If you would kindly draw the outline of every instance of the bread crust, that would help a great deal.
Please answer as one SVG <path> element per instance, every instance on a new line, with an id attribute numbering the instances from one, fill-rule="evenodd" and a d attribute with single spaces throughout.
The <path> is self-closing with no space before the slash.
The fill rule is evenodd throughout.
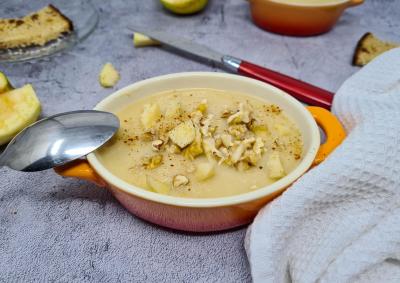
<path id="1" fill-rule="evenodd" d="M 363 66 L 363 65 L 359 60 L 361 53 L 361 52 L 368 51 L 363 48 L 365 42 L 369 37 L 373 36 L 373 34 L 369 32 L 367 32 L 361 37 L 357 43 L 353 56 L 352 65 L 357 66 Z"/>
<path id="2" fill-rule="evenodd" d="M 360 38 L 356 46 L 353 57 L 352 64 L 355 66 L 363 66 L 367 64 L 376 57 L 385 52 L 392 49 L 400 46 L 400 45 L 392 42 L 384 41 L 380 39 L 370 32 L 367 32 Z"/>
<path id="3" fill-rule="evenodd" d="M 50 4 L 39 10 L 19 18 L 4 18 L 0 19 L 0 49 L 18 48 L 22 48 L 30 46 L 42 46 L 53 40 L 59 38 L 64 35 L 70 34 L 74 29 L 73 22 L 58 9 L 53 5 Z"/>
<path id="4" fill-rule="evenodd" d="M 47 6 L 50 7 L 52 9 L 61 16 L 64 20 L 68 22 L 69 30 L 70 32 L 74 31 L 74 26 L 72 21 L 66 16 L 57 8 L 54 5 L 50 4 Z"/>

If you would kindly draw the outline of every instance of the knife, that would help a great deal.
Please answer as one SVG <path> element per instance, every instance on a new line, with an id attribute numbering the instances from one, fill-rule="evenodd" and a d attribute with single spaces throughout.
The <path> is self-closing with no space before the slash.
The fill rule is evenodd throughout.
<path id="1" fill-rule="evenodd" d="M 168 48 L 183 54 L 206 62 L 210 64 L 214 64 L 220 67 L 224 67 L 233 72 L 262 81 L 270 84 L 288 93 L 297 99 L 308 104 L 322 107 L 327 109 L 331 108 L 334 93 L 328 91 L 318 87 L 283 74 L 229 55 L 222 54 L 207 47 L 185 39 L 172 36 L 163 32 L 141 27 L 133 27 L 129 27 L 135 32 L 141 33 L 161 43 Z"/>

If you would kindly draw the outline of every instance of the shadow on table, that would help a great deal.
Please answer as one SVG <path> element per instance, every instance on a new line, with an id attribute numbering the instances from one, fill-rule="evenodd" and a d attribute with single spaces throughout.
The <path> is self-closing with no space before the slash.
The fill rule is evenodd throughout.
<path id="1" fill-rule="evenodd" d="M 90 202 L 95 202 L 104 207 L 107 203 L 117 204 L 120 209 L 128 213 L 133 217 L 137 219 L 141 222 L 152 226 L 167 232 L 175 234 L 194 236 L 205 236 L 229 233 L 240 230 L 248 225 L 245 225 L 227 230 L 223 231 L 211 232 L 191 232 L 181 231 L 157 225 L 148 221 L 131 214 L 121 205 L 118 202 L 107 189 L 101 188 L 81 180 L 71 180 L 65 179 L 63 183 L 55 187 L 55 190 L 41 197 L 41 199 L 47 200 L 50 198 L 55 199 L 60 201 L 72 199 L 77 199 L 86 200 Z"/>

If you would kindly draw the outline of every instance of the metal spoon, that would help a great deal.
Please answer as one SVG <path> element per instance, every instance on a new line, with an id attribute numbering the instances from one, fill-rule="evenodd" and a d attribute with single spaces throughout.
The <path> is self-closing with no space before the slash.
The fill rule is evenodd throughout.
<path id="1" fill-rule="evenodd" d="M 15 170 L 29 172 L 45 170 L 61 165 L 84 156 L 100 147 L 110 139 L 116 132 L 119 128 L 119 120 L 114 114 L 106 112 L 91 110 L 82 110 L 63 113 L 59 114 L 40 120 L 26 128 L 15 137 L 10 142 L 0 157 L 0 167 L 7 166 Z"/>

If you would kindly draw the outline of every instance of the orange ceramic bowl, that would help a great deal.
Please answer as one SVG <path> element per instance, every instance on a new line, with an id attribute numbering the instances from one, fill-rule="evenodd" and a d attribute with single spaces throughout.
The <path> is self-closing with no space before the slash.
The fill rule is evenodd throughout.
<path id="1" fill-rule="evenodd" d="M 324 33 L 330 30 L 335 24 L 343 12 L 346 8 L 362 4 L 364 0 L 327 0 L 323 1 L 319 0 L 299 0 L 295 1 L 291 0 L 249 0 L 252 18 L 255 24 L 264 29 L 273 32 L 281 34 L 299 36 L 309 36 Z"/>
<path id="2" fill-rule="evenodd" d="M 304 146 L 302 159 L 299 165 L 285 177 L 272 184 L 248 193 L 226 197 L 197 199 L 176 197 L 160 194 L 140 188 L 128 183 L 114 175 L 100 162 L 95 152 L 88 155 L 86 160 L 81 160 L 56 168 L 56 172 L 63 176 L 80 178 L 92 181 L 101 187 L 107 187 L 121 204 L 132 213 L 148 221 L 162 226 L 180 230 L 197 232 L 218 231 L 243 225 L 249 223 L 263 206 L 281 193 L 314 164 L 321 162 L 344 138 L 344 131 L 337 119 L 328 111 L 322 108 L 314 107 L 307 109 L 301 103 L 282 91 L 268 84 L 241 76 L 219 73 L 199 72 L 201 73 L 180 73 L 158 77 L 135 83 L 118 91 L 101 101 L 94 109 L 99 110 L 117 112 L 123 107 L 143 97 L 156 93 L 174 89 L 187 88 L 210 88 L 243 93 L 248 95 L 260 97 L 271 103 L 279 105 L 283 110 L 297 125 L 302 133 Z M 320 137 L 317 123 L 323 128 L 327 136 L 326 142 L 320 146 Z"/>

